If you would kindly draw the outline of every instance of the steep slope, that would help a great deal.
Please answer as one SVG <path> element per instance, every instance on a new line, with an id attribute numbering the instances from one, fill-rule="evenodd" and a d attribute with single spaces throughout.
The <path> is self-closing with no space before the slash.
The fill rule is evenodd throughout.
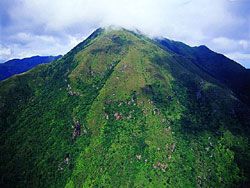
<path id="1" fill-rule="evenodd" d="M 162 49 L 148 38 L 126 30 L 108 30 L 98 29 L 87 39 L 81 43 L 60 59 L 48 65 L 43 65 L 27 73 L 12 78 L 2 82 L 0 86 L 1 140 L 1 186 L 22 187 L 102 187 L 193 187 L 197 186 L 218 187 L 224 187 L 247 184 L 249 176 L 249 145 L 248 141 L 249 129 L 249 109 L 236 98 L 230 90 L 216 82 L 209 74 L 194 66 L 185 67 L 183 59 Z"/>
<path id="2" fill-rule="evenodd" d="M 0 80 L 3 80 L 12 76 L 13 75 L 22 73 L 27 71 L 40 64 L 48 63 L 62 57 L 61 55 L 57 56 L 35 56 L 27 58 L 21 59 L 16 59 L 10 60 L 4 63 L 0 64 Z"/>
<path id="3" fill-rule="evenodd" d="M 250 75 L 249 70 L 232 60 L 229 59 L 221 54 L 216 53 L 212 51 L 205 46 L 191 47 L 183 43 L 174 41 L 167 39 L 157 39 L 156 41 L 166 50 L 173 53 L 180 55 L 185 58 L 190 60 L 193 63 L 209 74 L 234 91 L 242 101 L 246 103 L 250 106 Z"/>

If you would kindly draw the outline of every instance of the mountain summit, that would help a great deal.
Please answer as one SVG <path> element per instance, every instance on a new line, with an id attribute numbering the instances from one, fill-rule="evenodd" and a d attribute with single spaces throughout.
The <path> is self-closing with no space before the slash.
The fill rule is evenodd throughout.
<path id="1" fill-rule="evenodd" d="M 99 29 L 61 58 L 49 64 L 38 67 L 24 74 L 16 76 L 0 83 L 1 153 L 1 186 L 10 187 L 221 187 L 248 186 L 250 174 L 249 127 L 249 106 L 229 87 L 207 71 L 196 64 L 190 56 L 178 53 L 156 40 L 149 39 L 145 36 L 124 29 L 114 30 Z"/>

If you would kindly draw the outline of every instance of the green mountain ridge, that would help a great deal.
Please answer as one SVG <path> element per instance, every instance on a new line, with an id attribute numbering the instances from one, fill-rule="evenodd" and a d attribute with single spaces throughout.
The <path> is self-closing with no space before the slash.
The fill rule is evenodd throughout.
<path id="1" fill-rule="evenodd" d="M 117 30 L 109 29 L 98 29 L 89 37 L 64 56 L 48 65 L 42 65 L 28 72 L 3 81 L 0 85 L 1 151 L 0 169 L 1 175 L 1 187 L 224 187 L 247 186 L 249 181 L 249 161 L 250 157 L 249 142 L 249 107 L 242 103 L 231 90 L 194 64 L 174 53 L 170 53 L 156 42 L 146 37 L 124 29 Z"/>
<path id="2" fill-rule="evenodd" d="M 166 50 L 171 53 L 177 54 L 190 61 L 204 71 L 225 85 L 233 91 L 237 96 L 242 101 L 250 106 L 250 76 L 249 69 L 247 69 L 236 62 L 228 58 L 221 54 L 214 52 L 205 46 L 204 45 L 196 47 L 191 47 L 181 42 L 174 41 L 167 39 L 156 39 L 160 46 Z"/>

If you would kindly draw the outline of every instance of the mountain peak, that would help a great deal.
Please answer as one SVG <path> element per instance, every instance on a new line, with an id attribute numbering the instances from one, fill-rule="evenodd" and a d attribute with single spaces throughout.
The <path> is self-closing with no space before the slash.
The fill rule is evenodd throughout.
<path id="1" fill-rule="evenodd" d="M 203 50 L 211 51 L 208 47 L 204 45 L 201 45 L 197 47 L 200 49 Z"/>
<path id="2" fill-rule="evenodd" d="M 0 118 L 1 137 L 4 141 L 0 146 L 1 156 L 0 170 L 4 173 L 1 182 L 2 187 L 39 187 L 164 187 L 234 187 L 243 183 L 249 178 L 249 119 L 250 115 L 249 110 L 226 85 L 209 72 L 215 56 L 208 56 L 209 61 L 195 48 L 188 47 L 182 43 L 168 42 L 162 43 L 135 32 L 122 29 L 106 29 L 100 28 L 95 31 L 86 39 L 61 58 L 47 66 L 38 67 L 25 74 L 9 79 L 5 82 L 0 83 Z M 210 66 L 202 66 L 197 63 L 203 63 Z"/>

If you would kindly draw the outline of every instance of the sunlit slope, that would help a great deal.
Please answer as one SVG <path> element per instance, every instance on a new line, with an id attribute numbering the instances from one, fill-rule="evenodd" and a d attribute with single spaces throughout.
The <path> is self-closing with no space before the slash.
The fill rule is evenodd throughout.
<path id="1" fill-rule="evenodd" d="M 232 92 L 194 65 L 185 64 L 184 60 L 162 49 L 149 38 L 123 29 L 119 30 L 99 29 L 93 33 L 90 37 L 59 60 L 50 65 L 42 66 L 23 75 L 14 77 L 1 84 L 1 164 L 2 184 L 6 186 L 45 187 L 149 187 L 207 187 L 225 187 L 243 184 L 249 175 L 248 168 L 249 161 L 247 108 L 236 98 Z M 80 131 L 76 128 L 75 124 L 80 124 Z"/>

